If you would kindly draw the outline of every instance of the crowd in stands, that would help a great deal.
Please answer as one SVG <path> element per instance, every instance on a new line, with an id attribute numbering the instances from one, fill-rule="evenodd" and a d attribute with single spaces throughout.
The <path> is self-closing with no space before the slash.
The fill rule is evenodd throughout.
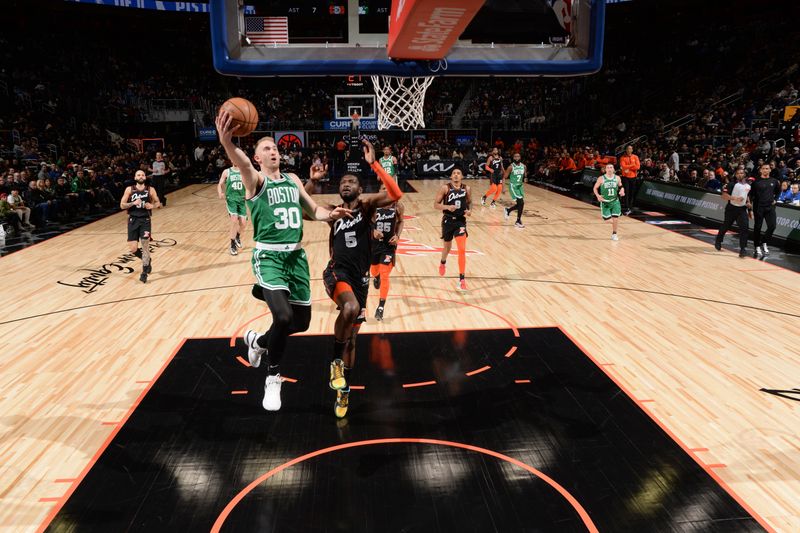
<path id="1" fill-rule="evenodd" d="M 594 77 L 555 79 L 501 78 L 438 78 L 429 89 L 424 108 L 428 128 L 470 128 L 485 140 L 456 143 L 455 136 L 377 133 L 377 145 L 392 145 L 402 176 L 412 176 L 418 160 L 463 159 L 470 174 L 479 175 L 478 165 L 496 145 L 509 159 L 512 152 L 522 153 L 532 179 L 539 181 L 569 180 L 581 169 L 615 161 L 629 142 L 641 161 L 640 176 L 719 192 L 740 165 L 749 172 L 765 161 L 783 183 L 784 197 L 793 201 L 794 182 L 800 177 L 800 127 L 778 130 L 784 106 L 797 104 L 800 81 L 796 50 L 800 30 L 791 18 L 754 17 L 757 3 L 751 3 L 738 17 L 708 28 L 699 40 L 692 8 L 679 13 L 669 39 L 649 39 L 650 28 L 634 25 L 625 39 L 609 39 L 604 69 Z M 70 31 L 69 46 L 63 46 L 64 29 L 55 25 L 44 29 L 39 40 L 22 38 L 40 20 L 36 17 L 0 36 L 0 100 L 0 217 L 41 227 L 116 205 L 127 180 L 137 168 L 150 169 L 154 153 L 126 143 L 124 138 L 165 137 L 165 127 L 146 123 L 147 111 L 155 99 L 187 102 L 203 125 L 210 126 L 218 104 L 230 96 L 245 96 L 256 104 L 264 130 L 320 130 L 322 121 L 334 118 L 334 94 L 370 91 L 368 79 L 361 90 L 348 87 L 344 78 L 237 79 L 211 75 L 210 57 L 186 28 L 173 28 L 168 49 L 156 43 L 114 48 L 114 54 L 91 55 L 99 39 L 127 38 L 118 25 L 95 20 L 79 31 Z M 166 149 L 165 159 L 174 176 L 200 175 L 214 181 L 228 163 L 218 145 L 200 144 L 191 152 L 185 137 Z M 319 157 L 335 176 L 343 167 L 345 147 L 341 137 L 331 134 L 308 139 L 307 147 L 283 150 L 284 168 L 302 173 Z M 741 38 L 768 32 L 771 39 Z M 502 127 L 516 129 L 517 133 L 496 133 Z"/>
<path id="2" fill-rule="evenodd" d="M 34 151 L 27 154 L 27 159 L 0 159 L 0 220 L 19 232 L 80 220 L 82 216 L 117 210 L 125 187 L 133 183 L 133 174 L 140 169 L 152 175 L 153 154 L 125 152 L 114 155 L 114 150 L 102 155 L 91 152 L 70 152 L 68 156 L 55 158 Z M 175 184 L 192 172 L 191 161 L 187 156 L 181 154 L 174 156 L 168 153 L 164 156 L 167 179 Z"/>

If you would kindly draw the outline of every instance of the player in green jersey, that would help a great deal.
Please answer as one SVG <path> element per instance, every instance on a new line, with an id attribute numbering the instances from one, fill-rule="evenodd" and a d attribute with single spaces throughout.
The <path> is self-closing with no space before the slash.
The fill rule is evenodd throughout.
<path id="1" fill-rule="evenodd" d="M 232 117 L 222 110 L 215 121 L 220 141 L 229 159 L 240 171 L 253 224 L 255 245 L 253 251 L 252 266 L 257 282 L 252 291 L 252 295 L 267 302 L 272 318 L 272 326 L 264 335 L 251 330 L 245 333 L 244 340 L 248 348 L 248 358 L 252 367 L 259 367 L 263 355 L 268 355 L 267 373 L 263 406 L 266 410 L 277 411 L 281 407 L 280 391 L 282 382 L 279 371 L 279 364 L 285 350 L 288 336 L 306 330 L 310 322 L 311 308 L 310 274 L 306 254 L 302 247 L 303 225 L 303 211 L 313 220 L 330 221 L 350 216 L 350 210 L 341 207 L 333 209 L 318 206 L 305 191 L 298 177 L 294 174 L 280 172 L 280 154 L 273 137 L 264 137 L 256 142 L 253 159 L 261 170 L 255 168 L 246 153 L 234 145 L 232 139 L 237 127 L 232 124 Z"/>
<path id="2" fill-rule="evenodd" d="M 612 224 L 612 240 L 617 241 L 618 239 L 617 231 L 618 225 L 618 219 L 621 215 L 621 204 L 619 198 L 625 195 L 624 187 L 622 187 L 620 176 L 615 175 L 614 164 L 607 164 L 605 167 L 605 174 L 598 177 L 594 186 L 593 191 L 601 206 L 601 213 L 603 220 L 611 220 Z"/>
<path id="3" fill-rule="evenodd" d="M 383 149 L 383 156 L 378 160 L 381 166 L 391 177 L 396 179 L 397 175 L 397 169 L 398 163 L 396 157 L 392 155 L 392 151 L 390 146 L 385 146 Z"/>
<path id="4" fill-rule="evenodd" d="M 245 192 L 240 170 L 235 165 L 224 170 L 217 185 L 219 199 L 225 199 L 227 210 L 230 220 L 230 228 L 229 232 L 230 242 L 230 255 L 238 255 L 238 249 L 242 248 L 241 238 L 241 234 L 244 230 L 246 223 L 247 215 L 245 203 Z"/>
<path id="5" fill-rule="evenodd" d="M 516 228 L 520 229 L 524 228 L 521 219 L 524 206 L 524 188 L 523 183 L 527 172 L 525 164 L 521 163 L 521 156 L 518 152 L 513 155 L 512 163 L 506 169 L 504 173 L 504 179 L 507 179 L 509 183 L 509 191 L 511 198 L 517 203 L 512 207 L 505 208 L 504 218 L 508 220 L 512 211 L 517 211 L 517 218 L 515 224 Z"/>

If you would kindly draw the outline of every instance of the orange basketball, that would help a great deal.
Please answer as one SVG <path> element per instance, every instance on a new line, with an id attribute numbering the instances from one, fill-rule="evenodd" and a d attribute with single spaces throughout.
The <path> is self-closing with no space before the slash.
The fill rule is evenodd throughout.
<path id="1" fill-rule="evenodd" d="M 224 110 L 232 116 L 232 124 L 240 126 L 233 132 L 235 136 L 247 136 L 257 127 L 258 121 L 258 113 L 255 107 L 249 100 L 239 97 L 235 97 L 227 100 L 220 106 L 220 112 Z"/>

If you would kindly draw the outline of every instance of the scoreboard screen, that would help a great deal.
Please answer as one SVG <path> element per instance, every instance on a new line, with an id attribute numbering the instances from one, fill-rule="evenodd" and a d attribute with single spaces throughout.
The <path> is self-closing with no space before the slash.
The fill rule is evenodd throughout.
<path id="1" fill-rule="evenodd" d="M 288 17 L 289 43 L 347 43 L 350 13 L 348 13 L 348 0 L 248 0 L 247 4 L 252 4 L 255 9 L 254 16 L 271 17 Z M 388 34 L 388 24 L 391 8 L 391 0 L 359 0 L 358 11 L 358 34 Z"/>

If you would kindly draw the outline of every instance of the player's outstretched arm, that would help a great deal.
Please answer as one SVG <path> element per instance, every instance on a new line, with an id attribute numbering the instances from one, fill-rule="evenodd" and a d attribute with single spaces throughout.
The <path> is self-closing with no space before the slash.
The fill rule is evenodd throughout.
<path id="1" fill-rule="evenodd" d="M 232 124 L 232 116 L 223 109 L 216 118 L 215 122 L 221 144 L 232 164 L 240 169 L 242 178 L 248 197 L 252 196 L 258 188 L 259 178 L 258 172 L 253 165 L 246 153 L 235 145 L 232 140 L 232 136 L 238 127 Z"/>
<path id="2" fill-rule="evenodd" d="M 471 188 L 469 185 L 465 185 L 466 192 L 465 203 L 466 201 L 464 215 L 466 216 L 470 216 L 471 214 Z"/>
<path id="3" fill-rule="evenodd" d="M 309 170 L 309 178 L 304 186 L 305 191 L 310 195 L 314 194 L 317 182 L 325 176 L 326 172 L 325 168 L 320 165 L 316 165 L 312 164 Z"/>
<path id="4" fill-rule="evenodd" d="M 361 197 L 362 202 L 374 207 L 380 207 L 392 204 L 401 198 L 403 194 L 396 182 L 376 160 L 374 146 L 367 140 L 362 140 L 364 147 L 364 156 L 366 161 L 377 174 L 379 179 L 383 184 L 386 189 L 374 194 L 362 194 Z"/>

